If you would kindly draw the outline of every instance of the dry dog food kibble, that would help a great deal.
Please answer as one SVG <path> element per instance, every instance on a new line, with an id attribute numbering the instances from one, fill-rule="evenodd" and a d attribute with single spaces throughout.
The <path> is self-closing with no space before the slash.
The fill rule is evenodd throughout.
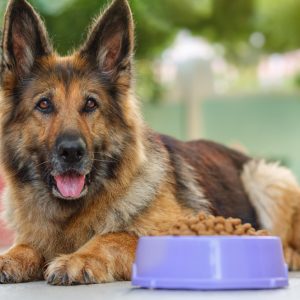
<path id="1" fill-rule="evenodd" d="M 237 218 L 226 218 L 218 216 L 206 215 L 205 213 L 201 213 L 197 216 L 184 219 L 180 220 L 172 227 L 168 230 L 157 232 L 152 235 L 167 235 L 182 236 L 211 235 L 241 235 L 262 236 L 269 235 L 266 230 L 260 230 L 256 231 L 249 223 L 242 224 L 241 220 Z"/>

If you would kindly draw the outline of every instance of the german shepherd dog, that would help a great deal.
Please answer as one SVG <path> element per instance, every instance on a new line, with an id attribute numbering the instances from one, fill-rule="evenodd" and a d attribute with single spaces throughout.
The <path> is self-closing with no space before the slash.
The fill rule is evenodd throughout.
<path id="1" fill-rule="evenodd" d="M 60 57 L 53 50 L 42 21 L 31 5 L 24 0 L 10 0 L 5 15 L 2 43 L 1 78 L 1 151 L 2 171 L 6 184 L 4 195 L 6 221 L 16 232 L 15 245 L 0 257 L 0 283 L 13 283 L 45 279 L 49 284 L 58 285 L 87 284 L 130 279 L 138 237 L 154 231 L 167 229 L 180 218 L 194 215 L 201 211 L 216 215 L 238 217 L 258 228 L 265 228 L 282 238 L 286 259 L 291 269 L 299 269 L 300 265 L 300 193 L 296 180 L 290 171 L 276 164 L 250 158 L 245 155 L 209 141 L 195 141 L 183 143 L 170 137 L 155 133 L 144 124 L 133 91 L 133 70 L 134 26 L 131 12 L 127 0 L 115 0 L 93 24 L 85 43 L 70 56 Z"/>

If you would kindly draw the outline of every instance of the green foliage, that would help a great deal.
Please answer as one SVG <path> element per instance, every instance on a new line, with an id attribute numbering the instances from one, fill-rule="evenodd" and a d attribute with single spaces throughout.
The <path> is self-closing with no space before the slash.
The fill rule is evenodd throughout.
<path id="1" fill-rule="evenodd" d="M 136 26 L 136 36 L 137 52 L 136 54 L 138 58 L 149 58 L 153 57 L 162 51 L 165 47 L 169 45 L 178 31 L 183 28 L 189 29 L 196 34 L 201 34 L 213 40 L 226 43 L 232 45 L 241 38 L 245 38 L 250 31 L 249 26 L 249 19 L 253 10 L 252 0 L 162 0 L 130 0 L 130 4 L 134 15 Z M 107 4 L 107 0 L 54 0 L 50 1 L 46 0 L 29 0 L 41 13 L 46 22 L 50 35 L 54 41 L 59 53 L 66 54 L 68 50 L 79 45 L 85 35 L 87 27 L 92 21 Z M 4 7 L 5 0 L 1 2 L 0 13 Z"/>
<path id="2" fill-rule="evenodd" d="M 296 74 L 295 79 L 294 77 L 294 82 L 297 88 L 300 89 L 300 73 Z"/>
<path id="3" fill-rule="evenodd" d="M 84 0 L 75 0 L 66 5 L 58 14 L 50 15 L 44 14 L 45 20 L 47 24 L 47 27 L 54 42 L 55 46 L 59 53 L 66 54 L 75 47 L 79 46 L 80 42 L 82 42 L 87 32 L 88 27 L 92 22 L 95 17 L 99 14 L 100 8 L 106 4 L 106 0 L 99 0 L 95 1 L 91 0 L 88 1 Z"/>
<path id="4" fill-rule="evenodd" d="M 257 11 L 254 22 L 254 26 L 265 34 L 266 40 L 265 51 L 269 52 L 271 51 L 282 52 L 295 49 L 300 47 L 300 33 L 299 35 L 300 21 L 299 15 L 300 7 L 300 1 L 296 0 L 262 0 L 260 1 L 256 1 L 256 9 Z"/>
<path id="5" fill-rule="evenodd" d="M 142 98 L 144 102 L 146 102 L 157 103 L 161 101 L 164 90 L 163 86 L 160 84 L 155 75 L 153 71 L 153 67 L 152 64 L 149 64 L 149 61 L 145 59 L 140 60 L 142 59 L 136 61 L 136 67 L 138 70 L 136 77 L 137 84 L 136 89 L 137 96 Z"/>
<path id="6" fill-rule="evenodd" d="M 3 14 L 5 9 L 6 3 L 6 1 L 1 1 L 0 4 L 0 19 L 1 25 L 3 22 Z"/>
<path id="7" fill-rule="evenodd" d="M 298 13 L 300 9 L 300 1 L 291 0 L 171 0 L 129 0 L 133 11 L 136 25 L 137 58 L 151 58 L 155 56 L 171 43 L 176 33 L 183 28 L 188 29 L 196 35 L 200 34 L 215 42 L 222 43 L 225 47 L 229 55 L 239 53 L 243 44 L 248 43 L 249 35 L 254 31 L 259 31 L 265 34 L 266 40 L 265 51 L 284 51 L 300 47 L 300 35 L 298 31 L 300 20 Z M 83 40 L 88 26 L 94 18 L 106 6 L 109 1 L 105 0 L 29 0 L 43 15 L 50 33 L 58 49 L 62 54 L 66 54 L 68 50 L 76 46 Z M 0 0 L 0 19 L 2 19 L 4 10 L 7 0 Z"/>

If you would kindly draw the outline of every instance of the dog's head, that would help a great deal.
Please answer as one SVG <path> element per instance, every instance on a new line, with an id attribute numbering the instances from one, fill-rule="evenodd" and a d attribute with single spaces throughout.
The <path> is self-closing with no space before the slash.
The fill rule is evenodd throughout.
<path id="1" fill-rule="evenodd" d="M 84 44 L 70 56 L 60 57 L 53 50 L 43 23 L 30 4 L 23 0 L 11 0 L 6 11 L 2 45 L 2 60 L 1 83 L 2 92 L 1 111 L 2 161 L 11 174 L 22 183 L 43 182 L 54 196 L 65 199 L 78 199 L 117 176 L 118 169 L 129 146 L 135 143 L 135 130 L 137 118 L 135 105 L 131 92 L 131 77 L 133 45 L 134 39 L 132 15 L 126 0 L 115 0 L 93 25 Z"/>

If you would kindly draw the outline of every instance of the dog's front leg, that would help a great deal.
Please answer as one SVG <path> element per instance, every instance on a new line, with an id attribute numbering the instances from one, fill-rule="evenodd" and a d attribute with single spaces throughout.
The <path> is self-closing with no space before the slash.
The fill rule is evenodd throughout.
<path id="1" fill-rule="evenodd" d="M 117 280 L 130 280 L 132 264 L 134 260 L 136 247 L 138 238 L 131 234 L 123 232 L 121 233 L 114 233 L 94 236 L 90 241 L 74 253 L 60 256 L 50 263 L 45 274 L 45 278 L 48 283 L 55 285 L 93 284 L 91 283 L 111 282 Z"/>
<path id="2" fill-rule="evenodd" d="M 0 283 L 15 283 L 31 281 L 38 280 L 43 278 L 43 273 L 42 271 L 44 260 L 43 256 L 36 250 L 30 246 L 24 244 L 20 244 L 13 247 L 6 253 L 0 256 Z"/>

